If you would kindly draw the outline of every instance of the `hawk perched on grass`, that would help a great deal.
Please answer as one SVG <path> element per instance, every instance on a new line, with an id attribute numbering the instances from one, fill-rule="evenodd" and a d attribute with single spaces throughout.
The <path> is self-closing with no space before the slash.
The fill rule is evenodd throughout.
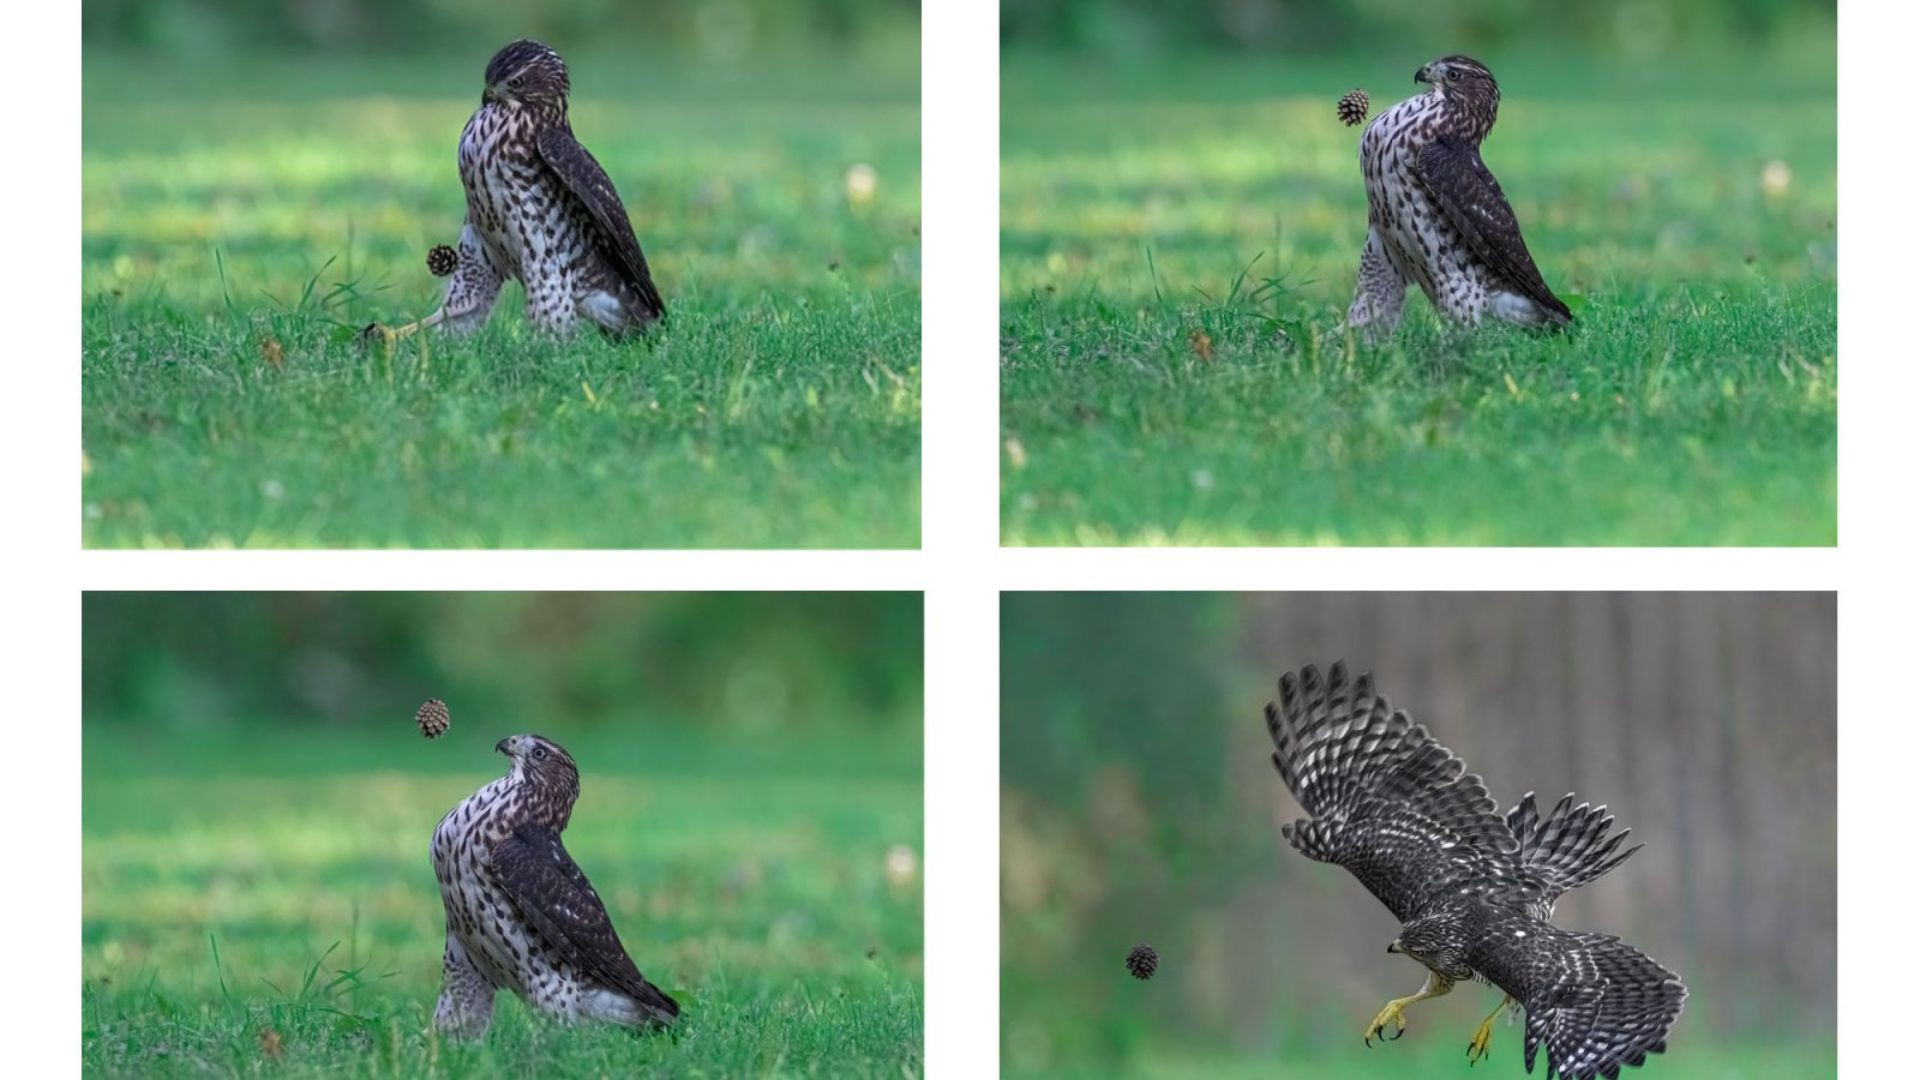
<path id="1" fill-rule="evenodd" d="M 1488 317 L 1528 326 L 1561 326 L 1573 321 L 1567 306 L 1547 287 L 1525 244 L 1511 207 L 1478 150 L 1494 125 L 1500 90 L 1488 68 L 1469 57 L 1454 55 L 1433 61 L 1414 74 L 1431 89 L 1380 114 L 1365 128 L 1359 153 L 1369 202 L 1369 228 L 1347 325 L 1371 336 L 1389 336 L 1400 320 L 1408 285 L 1418 284 L 1439 312 L 1457 322 L 1475 326 Z"/>
<path id="2" fill-rule="evenodd" d="M 510 989 L 536 1010 L 563 1021 L 600 1020 L 644 1028 L 670 1024 L 679 1013 L 678 1002 L 645 979 L 625 950 L 596 892 L 560 842 L 580 789 L 576 765 L 564 749 L 539 735 L 521 734 L 501 740 L 495 748 L 511 760 L 508 774 L 482 787 L 448 813 L 435 830 L 430 850 L 446 913 L 444 984 L 434 1015 L 434 1028 L 457 1037 L 479 1037 L 489 1027 L 496 990 Z"/>
<path id="3" fill-rule="evenodd" d="M 622 202 L 605 171 L 575 137 L 568 119 L 569 76 L 560 54 L 540 42 L 521 39 L 502 48 L 487 65 L 482 103 L 463 130 L 458 149 L 459 172 L 466 193 L 467 216 L 458 247 L 458 257 L 441 310 L 396 334 L 439 323 L 456 332 L 472 331 L 486 320 L 506 279 L 518 279 L 525 286 L 527 318 L 537 329 L 568 336 L 584 320 L 615 336 L 642 328 L 664 314 L 664 306 Z"/>
<path id="4" fill-rule="evenodd" d="M 1313 666 L 1279 681 L 1280 700 L 1266 709 L 1275 767 L 1310 818 L 1282 827 L 1288 843 L 1310 858 L 1344 866 L 1401 920 L 1401 933 L 1387 951 L 1407 954 L 1429 969 L 1424 987 L 1415 994 L 1388 1002 L 1365 1030 L 1364 1039 L 1400 1037 L 1408 1004 L 1447 993 L 1460 980 L 1488 982 L 1507 995 L 1480 1026 L 1466 1050 L 1471 1062 L 1486 1056 L 1494 1019 L 1511 1004 L 1525 1010 L 1524 1058 L 1528 1072 L 1544 1046 L 1548 1074 L 1575 1080 L 1616 1076 L 1623 1065 L 1641 1065 L 1649 1053 L 1660 1052 L 1688 992 L 1674 973 L 1611 935 L 1563 930 L 1549 922 L 1558 895 L 1599 878 L 1639 849 L 1617 850 L 1629 831 L 1609 835 L 1613 817 L 1567 795 L 1542 819 L 1530 792 L 1502 818 L 1479 776 L 1466 773 L 1464 763 L 1374 691 L 1369 674 L 1349 682 L 1343 665 L 1335 664 L 1324 681 Z"/>

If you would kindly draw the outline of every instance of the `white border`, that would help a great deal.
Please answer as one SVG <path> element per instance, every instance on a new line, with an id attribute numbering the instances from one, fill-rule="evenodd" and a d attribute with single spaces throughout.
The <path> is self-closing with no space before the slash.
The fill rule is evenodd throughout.
<path id="1" fill-rule="evenodd" d="M 0 269 L 7 323 L 8 416 L 0 429 L 6 473 L 6 649 L 11 727 L 0 804 L 11 827 L 0 911 L 11 930 L 0 1008 L 10 1032 L 9 1073 L 49 1077 L 77 1072 L 79 1003 L 79 593 L 83 588 L 923 589 L 927 590 L 927 1063 L 933 1077 L 993 1076 L 997 1069 L 998 589 L 1839 589 L 1840 609 L 1841 1032 L 1843 1075 L 1895 1075 L 1908 1055 L 1893 1008 L 1910 980 L 1903 946 L 1912 877 L 1910 666 L 1915 652 L 1914 490 L 1916 253 L 1912 68 L 1920 17 L 1914 4 L 1847 2 L 1841 24 L 1841 339 L 1844 363 L 1840 550 L 1321 550 L 998 551 L 997 23 L 991 3 L 933 0 L 924 9 L 924 552 L 81 553 L 76 475 L 80 152 L 78 5 L 17 5 L 9 14 L 9 157 L 4 175 L 7 245 Z"/>

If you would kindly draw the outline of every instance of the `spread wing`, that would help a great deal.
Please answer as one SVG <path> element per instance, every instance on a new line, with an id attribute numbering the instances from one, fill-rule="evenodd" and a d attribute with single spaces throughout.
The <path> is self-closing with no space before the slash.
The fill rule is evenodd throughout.
<path id="1" fill-rule="evenodd" d="M 1622 1065 L 1641 1066 L 1648 1054 L 1665 1051 L 1667 1035 L 1681 1012 L 1688 991 L 1678 977 L 1648 956 L 1609 934 L 1567 932 L 1537 919 L 1517 914 L 1489 925 L 1474 952 L 1475 969 L 1522 1004 L 1525 1010 L 1525 1063 L 1530 1073 L 1539 1049 L 1547 1052 L 1548 1074 L 1574 1080 L 1617 1076 Z"/>
<path id="2" fill-rule="evenodd" d="M 1478 148 L 1456 136 L 1444 135 L 1424 146 L 1415 157 L 1410 170 L 1480 260 L 1512 287 L 1561 317 L 1562 321 L 1572 321 L 1569 309 L 1546 285 L 1525 244 L 1515 216 L 1498 183 L 1481 158 Z"/>
<path id="3" fill-rule="evenodd" d="M 596 891 L 564 848 L 558 833 L 543 825 L 523 824 L 492 847 L 492 871 L 522 917 L 546 943 L 582 973 L 652 1009 L 660 1020 L 670 1020 L 679 1013 L 678 1002 L 645 979 L 625 950 Z"/>
<path id="4" fill-rule="evenodd" d="M 562 124 L 541 131 L 536 142 L 542 160 L 588 209 L 597 226 L 598 237 L 609 258 L 635 290 L 650 317 L 664 315 L 664 303 L 653 282 L 646 260 L 624 207 L 608 175 L 594 157 L 579 143 L 568 125 Z"/>
<path id="5" fill-rule="evenodd" d="M 1374 692 L 1367 673 L 1349 684 L 1343 664 L 1335 663 L 1325 681 L 1313 666 L 1280 679 L 1280 699 L 1265 710 L 1276 770 L 1311 818 L 1282 826 L 1283 837 L 1308 857 L 1346 867 L 1404 923 L 1463 888 L 1489 892 L 1516 884 L 1518 844 L 1478 775 L 1466 774 L 1464 762 Z"/>
<path id="6" fill-rule="evenodd" d="M 1538 906 L 1536 914 L 1543 918 L 1550 915 L 1557 896 L 1597 879 L 1638 851 L 1641 845 L 1617 851 L 1632 830 L 1610 833 L 1614 819 L 1605 806 L 1594 807 L 1584 802 L 1574 807 L 1572 793 L 1563 797 L 1543 819 L 1537 809 L 1533 792 L 1529 792 L 1506 814 L 1505 822 L 1519 845 L 1517 856 L 1521 866 L 1522 894 Z"/>

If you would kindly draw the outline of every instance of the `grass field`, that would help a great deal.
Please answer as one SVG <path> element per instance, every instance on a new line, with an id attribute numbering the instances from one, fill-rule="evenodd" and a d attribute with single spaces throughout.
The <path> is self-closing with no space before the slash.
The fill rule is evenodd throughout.
<path id="1" fill-rule="evenodd" d="M 1190 1055 L 1165 1049 L 1120 1070 L 1108 1065 L 1030 1070 L 1010 1066 L 1002 1071 L 1005 1077 L 1128 1077 L 1155 1080 L 1204 1075 L 1229 1080 L 1313 1080 L 1336 1076 L 1347 1080 L 1460 1077 L 1466 1080 L 1488 1076 L 1526 1077 L 1520 1025 L 1495 1027 L 1492 1056 L 1469 1067 L 1463 1049 L 1478 1022 L 1479 1015 L 1453 1030 L 1423 1032 L 1431 1045 L 1423 1049 L 1406 1045 L 1418 1036 L 1411 1031 L 1392 1047 L 1363 1049 L 1356 1031 L 1350 1048 L 1321 1040 L 1237 1056 L 1221 1054 L 1216 1047 L 1196 1046 Z M 1678 1047 L 1666 1054 L 1650 1057 L 1643 1070 L 1622 1070 L 1622 1078 L 1678 1076 L 1717 1078 L 1721 1080 L 1797 1080 L 1838 1075 L 1834 1045 L 1766 1043 L 1705 1047 Z M 1536 1059 L 1536 1073 L 1544 1068 L 1544 1061 Z"/>
<path id="2" fill-rule="evenodd" d="M 440 815 L 503 768 L 491 738 L 457 721 L 447 738 L 428 744 L 405 726 L 377 735 L 264 730 L 252 735 L 157 738 L 125 725 L 88 724 L 83 735 L 83 1066 L 89 1075 L 464 1076 L 468 1075 L 913 1076 L 921 1073 L 921 765 L 917 723 L 895 736 L 702 740 L 655 731 L 554 732 L 582 765 L 583 795 L 566 837 L 644 972 L 680 997 L 685 1013 L 671 1036 L 638 1037 L 620 1030 L 552 1027 L 503 993 L 490 1035 L 480 1044 L 445 1044 L 427 1032 L 438 987 L 443 915 L 426 846 Z"/>
<path id="3" fill-rule="evenodd" d="M 770 59 L 737 69 L 612 49 L 571 55 L 575 129 L 620 187 L 671 311 L 669 324 L 646 342 L 611 345 L 590 334 L 561 345 L 529 333 L 512 285 L 487 328 L 471 340 L 413 339 L 388 352 L 359 347 L 352 331 L 373 320 L 396 324 L 433 310 L 442 285 L 423 265 L 429 246 L 456 240 L 465 208 L 453 157 L 458 134 L 477 102 L 485 56 L 340 61 L 259 57 L 208 68 L 89 53 L 83 71 L 83 535 L 90 546 L 904 547 L 918 544 L 919 287 L 917 54 Z"/>
<path id="4" fill-rule="evenodd" d="M 1501 116 L 1483 154 L 1509 195 L 1547 281 L 1577 309 L 1572 332 L 1540 336 L 1500 326 L 1469 334 L 1442 327 L 1416 289 L 1397 340 L 1371 348 L 1340 332 L 1367 223 L 1353 130 L 1336 121 L 1333 102 L 1351 86 L 1371 91 L 1375 113 L 1417 90 L 1410 75 L 1430 54 L 1295 60 L 1207 55 L 1101 64 L 1018 52 L 1005 58 L 1002 100 L 1002 537 L 1013 544 L 1828 545 L 1836 540 L 1836 148 L 1833 49 L 1815 38 L 1794 54 L 1690 59 L 1687 63 L 1614 68 L 1575 56 L 1487 55 L 1503 89 Z"/>

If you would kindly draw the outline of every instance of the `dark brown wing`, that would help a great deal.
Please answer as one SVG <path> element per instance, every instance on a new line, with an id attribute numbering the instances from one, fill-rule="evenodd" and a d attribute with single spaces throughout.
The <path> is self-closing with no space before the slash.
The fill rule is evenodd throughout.
<path id="1" fill-rule="evenodd" d="M 1515 216 L 1498 183 L 1482 160 L 1477 147 L 1452 136 L 1443 136 L 1424 147 L 1414 158 L 1411 171 L 1477 257 L 1517 290 L 1561 317 L 1562 321 L 1572 321 L 1569 309 L 1546 285 L 1525 244 Z"/>
<path id="2" fill-rule="evenodd" d="M 1479 776 L 1467 772 L 1464 762 L 1376 692 L 1368 673 L 1349 681 L 1344 663 L 1335 663 L 1324 680 L 1314 666 L 1281 677 L 1278 702 L 1267 705 L 1267 724 L 1274 746 L 1272 761 L 1291 792 L 1311 817 L 1282 826 L 1282 837 L 1309 858 L 1344 866 L 1404 923 L 1463 893 L 1490 893 L 1517 885 L 1516 843 Z"/>
<path id="3" fill-rule="evenodd" d="M 679 1015 L 678 1002 L 645 979 L 624 948 L 595 890 L 564 848 L 558 833 L 543 825 L 523 824 L 495 845 L 491 853 L 494 874 L 520 914 L 548 944 L 584 974 L 652 1009 L 662 1023 Z"/>
<path id="4" fill-rule="evenodd" d="M 541 132 L 537 139 L 537 146 L 542 159 L 589 211 L 597 225 L 601 245 L 637 293 L 648 317 L 658 318 L 665 313 L 664 303 L 653 282 L 645 258 L 624 207 L 608 175 L 593 156 L 577 141 L 569 126 L 562 124 Z"/>

